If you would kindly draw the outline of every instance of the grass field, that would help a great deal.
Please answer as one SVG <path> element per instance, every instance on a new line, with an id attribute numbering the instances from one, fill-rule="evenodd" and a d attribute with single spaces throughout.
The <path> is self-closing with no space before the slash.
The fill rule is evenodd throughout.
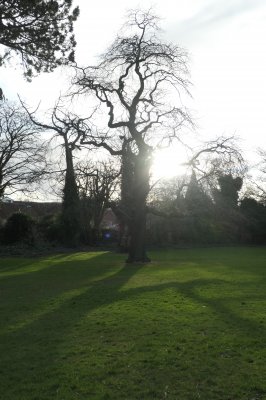
<path id="1" fill-rule="evenodd" d="M 71 400 L 80 399 L 147 400 L 160 399 L 183 400 L 266 400 L 266 248 L 220 248 L 153 252 L 153 263 L 145 265 L 124 265 L 124 256 L 101 252 L 58 255 L 32 259 L 16 258 L 0 258 L 0 310 L 1 314 L 0 337 L 0 398 L 4 400 Z"/>

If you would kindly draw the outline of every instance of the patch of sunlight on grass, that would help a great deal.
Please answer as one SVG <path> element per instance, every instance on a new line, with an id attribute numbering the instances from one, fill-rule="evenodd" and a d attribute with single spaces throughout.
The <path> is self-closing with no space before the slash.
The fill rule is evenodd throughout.
<path id="1" fill-rule="evenodd" d="M 261 298 L 256 299 L 250 298 L 248 298 L 244 300 L 246 301 L 240 301 L 242 302 L 237 301 L 231 302 L 228 306 L 228 310 L 229 308 L 231 313 L 235 313 L 236 316 L 240 316 L 244 319 L 248 321 L 253 322 L 259 321 L 259 323 L 262 327 L 266 322 L 265 310 L 266 308 L 266 300 Z"/>
<path id="2" fill-rule="evenodd" d="M 36 310 L 32 313 L 29 314 L 22 319 L 6 327 L 2 330 L 0 330 L 1 334 L 3 334 L 17 331 L 29 325 L 45 315 L 54 311 L 60 308 L 65 302 L 81 295 L 86 292 L 89 288 L 85 286 L 84 288 L 74 289 L 64 293 L 62 295 L 52 299 L 42 305 Z"/>
<path id="3" fill-rule="evenodd" d="M 266 318 L 265 314 L 266 300 L 266 248 L 214 248 L 210 249 L 187 249 L 151 252 L 152 263 L 148 265 L 124 265 L 125 254 L 79 253 L 58 256 L 55 269 L 49 255 L 47 269 L 37 273 L 12 277 L 1 281 L 1 325 L 7 324 L 10 330 L 1 336 L 0 378 L 1 396 L 6 400 L 76 400 L 126 400 L 178 400 L 266 400 L 266 355 L 265 340 Z M 0 265 L 0 271 L 27 269 L 24 259 L 14 259 Z M 43 258 L 27 260 L 27 265 L 43 262 Z"/>
<path id="4" fill-rule="evenodd" d="M 192 262 L 178 262 L 175 260 L 172 261 L 152 263 L 144 267 L 131 277 L 120 290 L 122 291 L 134 287 L 144 287 L 154 285 L 176 283 L 188 283 L 197 280 L 208 280 L 217 278 L 217 274 L 219 270 L 219 279 L 223 282 L 229 281 L 232 279 L 228 273 L 228 266 L 218 263 L 214 265 Z"/>
<path id="5" fill-rule="evenodd" d="M 39 271 L 46 268 L 51 266 L 51 262 L 54 265 L 61 262 L 61 260 L 50 260 L 44 259 L 46 260 L 38 260 L 32 263 L 32 262 L 21 267 L 19 267 L 10 271 L 8 271 L 0 272 L 0 279 L 3 278 L 11 276 L 22 275 Z"/>
<path id="6" fill-rule="evenodd" d="M 71 262 L 76 260 L 81 261 L 87 260 L 92 258 L 108 254 L 111 252 L 107 251 L 96 251 L 94 252 L 82 252 L 72 253 L 69 255 L 64 257 L 64 261 L 71 261 Z"/>
<path id="7" fill-rule="evenodd" d="M 11 269 L 5 268 L 3 272 L 1 272 L 1 266 L 0 269 L 0 279 L 10 276 L 22 275 L 37 272 L 43 269 L 56 266 L 59 264 L 67 262 L 84 261 L 89 260 L 100 255 L 107 254 L 109 252 L 93 252 L 91 253 L 76 253 L 69 255 L 58 255 L 50 257 L 46 257 L 45 259 L 37 259 L 35 260 L 29 259 L 21 265 L 16 268 Z M 3 264 L 5 260 L 6 261 L 12 261 L 12 259 L 3 259 Z M 27 261 L 30 263 L 28 265 Z"/>

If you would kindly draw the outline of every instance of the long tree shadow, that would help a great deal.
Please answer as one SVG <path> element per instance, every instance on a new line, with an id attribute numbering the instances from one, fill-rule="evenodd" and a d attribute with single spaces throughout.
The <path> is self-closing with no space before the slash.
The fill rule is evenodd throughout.
<path id="1" fill-rule="evenodd" d="M 43 257 L 39 257 L 33 258 L 32 257 L 26 258 L 11 257 L 5 258 L 0 258 L 0 279 L 7 279 L 16 275 L 28 275 L 26 274 L 37 272 L 44 268 L 46 269 L 59 263 L 65 262 L 69 260 L 73 261 L 73 256 L 75 256 L 75 253 L 67 254 L 61 253 L 63 254 L 57 254 Z"/>
<path id="2" fill-rule="evenodd" d="M 201 296 L 198 290 L 210 285 L 220 285 L 223 281 L 219 279 L 197 279 L 186 282 L 172 282 L 136 287 L 125 287 L 131 278 L 141 270 L 141 265 L 123 265 L 121 261 L 110 266 L 110 261 L 104 254 L 89 260 L 77 260 L 75 267 L 65 261 L 55 267 L 51 267 L 37 271 L 40 284 L 31 300 L 37 302 L 34 313 L 27 319 L 28 305 L 24 311 L 24 319 L 26 323 L 11 324 L 7 320 L 7 328 L 0 339 L 3 346 L 2 354 L 1 369 L 8 378 L 2 386 L 2 390 L 5 395 L 5 399 L 37 398 L 41 400 L 54 396 L 59 387 L 61 382 L 66 380 L 66 373 L 63 366 L 66 360 L 72 360 L 77 357 L 84 358 L 80 353 L 75 353 L 76 344 L 75 335 L 82 341 L 83 346 L 89 346 L 90 342 L 91 326 L 87 327 L 87 338 L 84 333 L 80 336 L 79 331 L 83 329 L 83 320 L 90 316 L 90 320 L 98 330 L 92 333 L 100 336 L 107 330 L 114 330 L 114 334 L 119 334 L 119 327 L 115 323 L 114 319 L 106 318 L 107 322 L 102 320 L 97 328 L 94 322 L 92 314 L 115 303 L 138 300 L 142 296 L 146 296 L 152 305 L 153 298 L 160 292 L 171 291 L 176 292 L 198 304 L 210 307 L 216 315 L 236 332 L 248 337 L 255 336 L 260 340 L 262 326 L 255 322 L 234 313 L 225 304 L 222 298 L 212 299 Z M 21 285 L 20 296 L 33 283 L 32 279 L 36 279 L 36 274 L 31 275 L 22 275 L 5 279 L 5 283 L 11 286 L 15 279 L 14 292 Z M 21 380 L 21 371 L 27 369 L 27 377 L 22 377 L 28 384 L 25 389 L 20 388 L 22 397 L 18 397 L 17 390 L 9 379 Z M 57 300 L 55 304 L 50 304 L 39 313 L 40 303 L 52 296 Z M 139 340 L 137 327 L 135 324 L 132 336 L 136 347 Z M 142 323 L 141 314 L 132 316 Z M 103 338 L 100 342 L 104 348 L 108 347 Z M 150 329 L 154 330 L 153 322 L 149 320 L 145 323 L 151 324 Z M 255 294 L 252 299 L 259 299 L 261 295 Z M 243 302 L 246 298 L 239 297 L 239 302 Z M 58 274 L 61 268 L 64 278 Z M 76 268 L 76 276 L 73 276 L 73 268 Z"/>
<path id="3" fill-rule="evenodd" d="M 50 257 L 25 261 L 18 265 L 13 259 L 13 264 L 17 265 L 15 270 L 11 268 L 6 272 L 1 267 L 0 280 L 0 292 L 1 300 L 0 307 L 1 321 L 0 332 L 4 330 L 13 330 L 16 326 L 23 326 L 32 321 L 43 314 L 49 313 L 58 308 L 68 299 L 77 296 L 80 292 L 85 290 L 96 280 L 112 274 L 121 268 L 121 264 L 119 258 L 112 261 L 106 254 L 98 253 L 93 253 L 89 255 L 77 253 L 77 255 L 58 255 Z"/>
<path id="4" fill-rule="evenodd" d="M 56 358 L 60 356 L 58 349 L 68 333 L 87 313 L 94 309 L 117 300 L 119 289 L 139 270 L 140 266 L 128 266 L 123 269 L 123 264 L 116 259 L 113 263 L 106 255 L 99 255 L 90 260 L 77 260 L 73 265 L 73 261 L 68 264 L 65 260 L 60 264 L 50 266 L 37 271 L 33 274 L 25 274 L 7 277 L 2 282 L 4 291 L 10 290 L 8 303 L 13 296 L 13 304 L 8 304 L 11 310 L 18 309 L 15 319 L 5 311 L 1 319 L 1 361 L 0 370 L 4 375 L 4 382 L 1 382 L 1 389 L 6 399 L 22 399 L 23 389 L 17 395 L 17 390 L 13 384 L 13 380 L 21 381 L 22 376 L 30 385 L 30 389 L 25 385 L 25 398 L 31 398 L 28 393 L 34 391 L 33 384 L 39 377 L 46 382 L 47 374 L 55 362 Z M 29 288 L 33 288 L 35 281 L 37 285 L 31 294 L 27 292 Z M 2 303 L 1 307 L 3 312 L 7 304 Z M 41 399 L 42 393 L 38 393 L 36 398 Z M 41 385 L 37 384 L 37 392 Z M 75 274 L 72 273 L 75 267 Z M 42 306 L 43 302 L 47 306 Z"/>

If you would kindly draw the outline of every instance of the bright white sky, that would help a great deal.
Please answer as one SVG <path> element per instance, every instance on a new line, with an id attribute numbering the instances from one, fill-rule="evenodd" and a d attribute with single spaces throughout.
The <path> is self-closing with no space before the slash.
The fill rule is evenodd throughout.
<path id="1" fill-rule="evenodd" d="M 259 146 L 266 148 L 265 138 L 266 126 L 266 0 L 159 0 L 152 2 L 148 0 L 141 0 L 141 8 L 153 7 L 155 11 L 162 19 L 161 23 L 166 40 L 174 42 L 187 49 L 191 56 L 191 75 L 193 100 L 188 105 L 193 111 L 198 133 L 204 138 L 235 134 L 243 140 L 240 144 L 244 150 L 255 150 Z M 92 64 L 95 56 L 103 51 L 110 44 L 124 21 L 126 10 L 140 7 L 140 2 L 133 0 L 92 1 L 84 0 L 76 0 L 75 4 L 80 6 L 80 17 L 75 30 L 78 44 L 76 55 L 78 64 Z M 29 84 L 23 81 L 21 70 L 1 69 L 1 86 L 9 99 L 15 98 L 17 92 L 34 107 L 41 98 L 45 107 L 52 107 L 55 99 L 60 91 L 64 92 L 65 79 L 62 70 L 51 74 L 44 74 L 35 79 Z"/>

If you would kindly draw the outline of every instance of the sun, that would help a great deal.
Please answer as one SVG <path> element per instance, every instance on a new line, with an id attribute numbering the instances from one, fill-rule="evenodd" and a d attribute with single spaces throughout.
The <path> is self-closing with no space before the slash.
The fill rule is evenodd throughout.
<path id="1" fill-rule="evenodd" d="M 186 174 L 188 170 L 188 166 L 187 164 L 188 160 L 188 156 L 184 148 L 177 146 L 171 146 L 171 147 L 159 150 L 155 152 L 153 159 L 153 164 L 151 169 L 152 175 L 154 179 L 163 179 L 161 178 L 169 179 L 175 176 L 180 176 Z"/>

